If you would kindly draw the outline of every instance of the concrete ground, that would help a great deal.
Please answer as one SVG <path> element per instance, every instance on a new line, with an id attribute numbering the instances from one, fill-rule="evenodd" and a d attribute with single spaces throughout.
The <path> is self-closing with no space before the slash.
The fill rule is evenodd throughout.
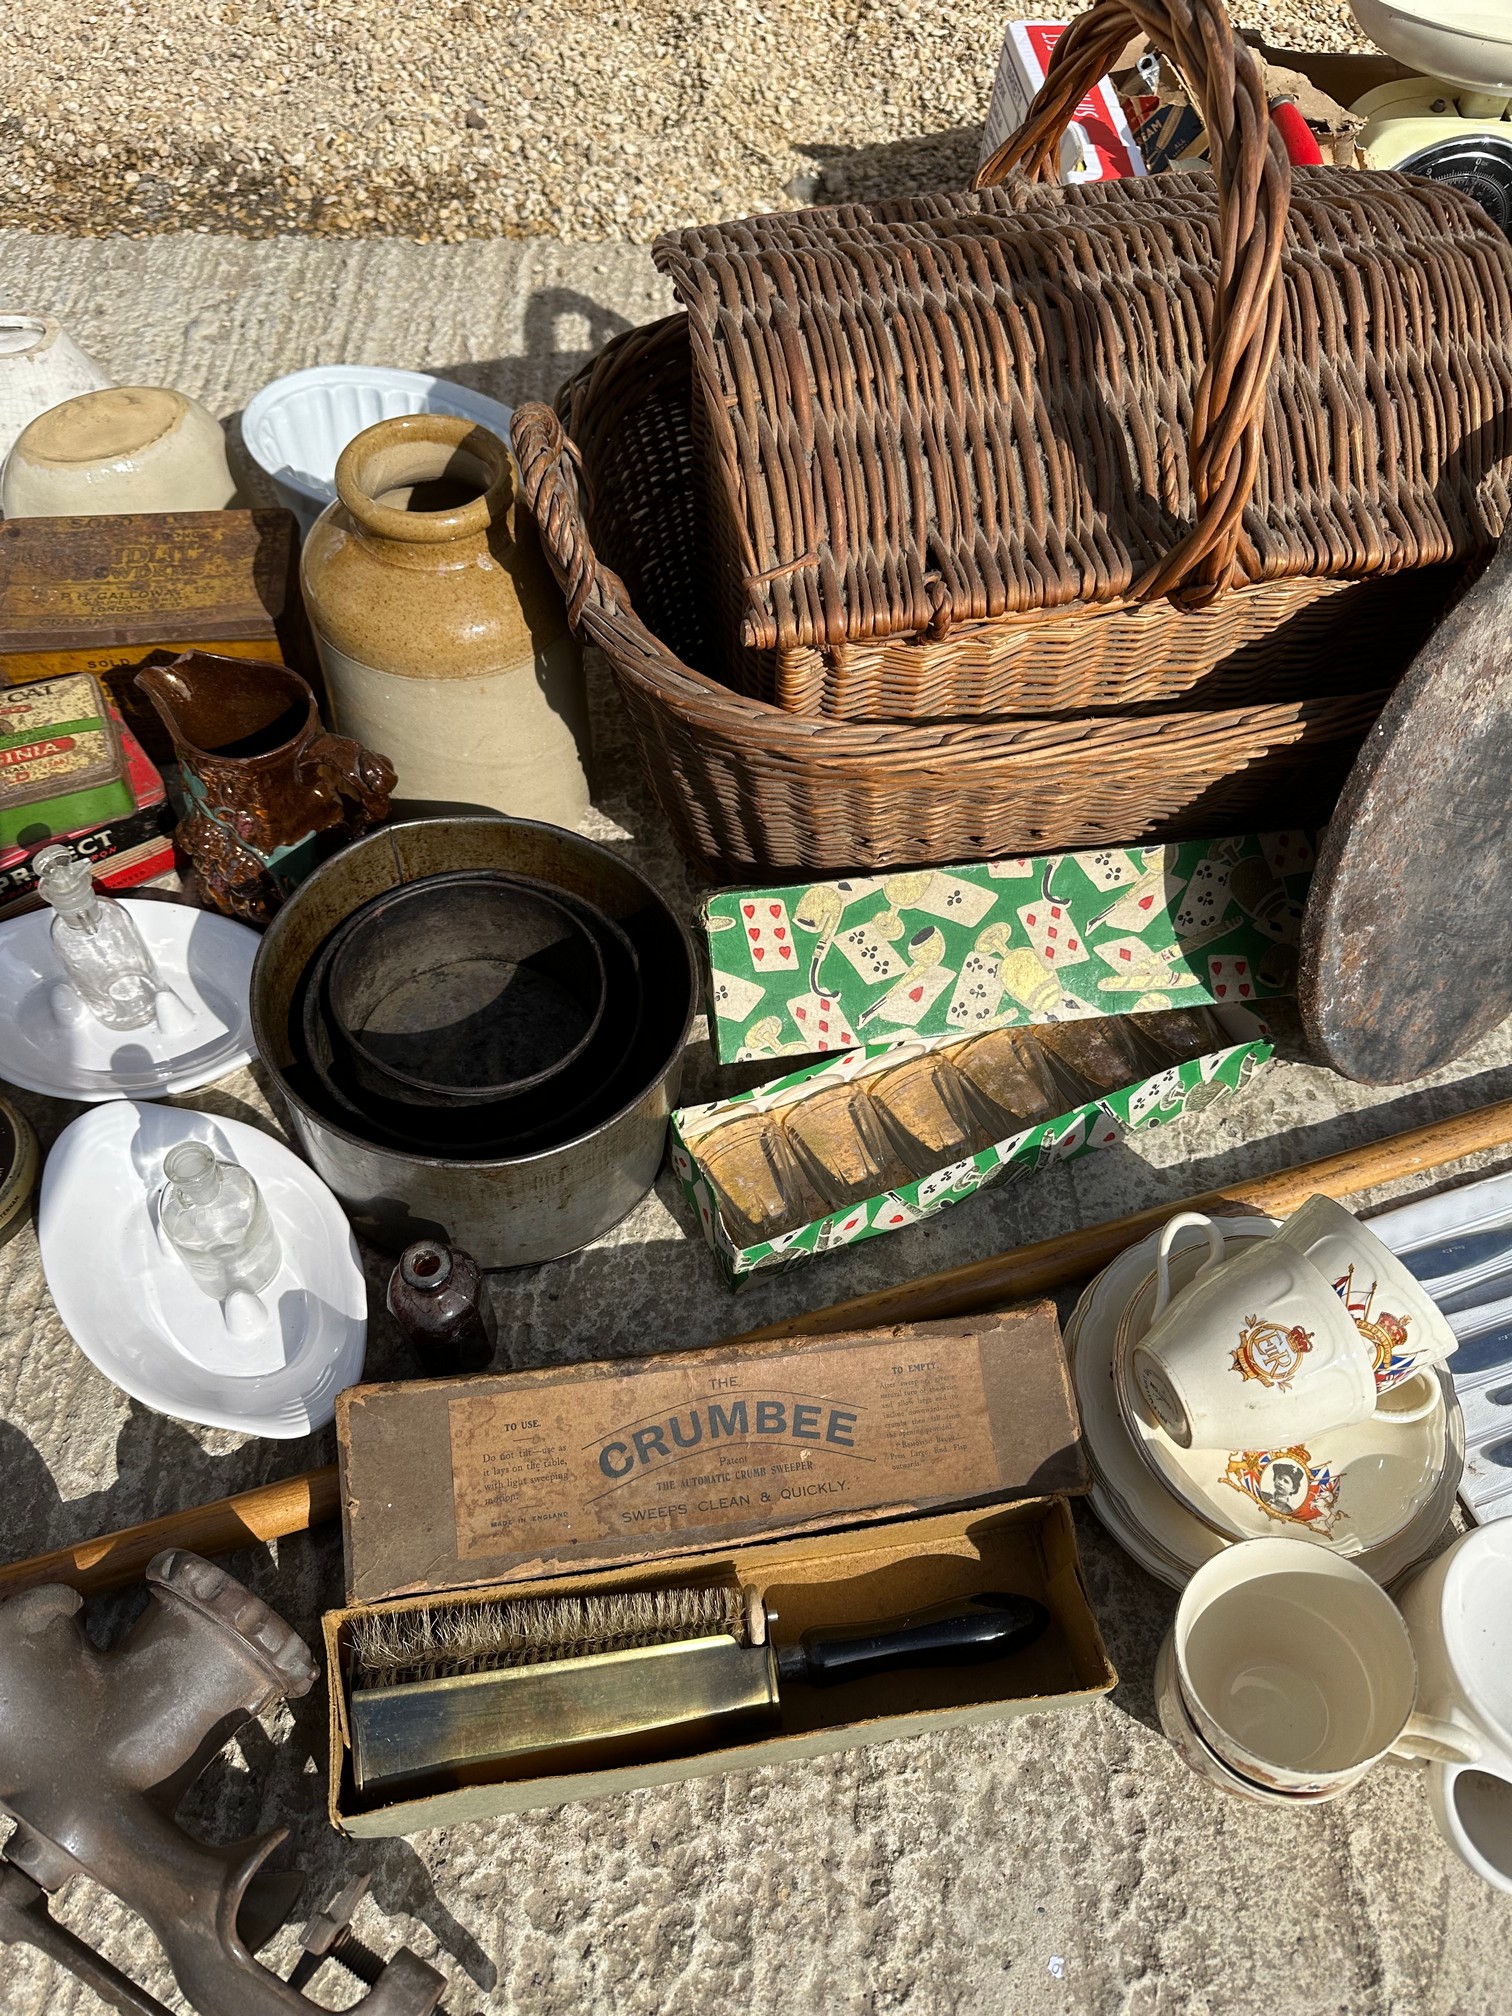
<path id="1" fill-rule="evenodd" d="M 1489 2016 L 1506 2009 L 1512 1903 L 1471 1877 L 1438 1841 L 1418 1776 L 1386 1768 L 1342 1801 L 1288 1820 L 1225 1800 L 1186 1773 L 1155 1728 L 1150 1671 L 1175 1601 L 1077 1513 L 1091 1597 L 1122 1683 L 1098 1706 L 392 1842 L 344 1844 L 323 1819 L 323 1692 L 236 1743 L 191 1797 L 190 1818 L 222 1840 L 286 1823 L 317 1902 L 359 1869 L 374 1876 L 358 1929 L 380 1951 L 406 1939 L 450 1974 L 449 2009 L 526 2016 L 729 2010 L 1035 2016 Z M 265 379 L 316 360 L 365 360 L 446 370 L 508 400 L 548 393 L 589 347 L 660 310 L 664 294 L 642 249 L 484 243 L 456 247 L 180 236 L 87 242 L 0 232 L 0 305 L 50 310 L 123 380 L 178 384 L 230 419 Z M 1238 1102 L 1140 1143 L 1086 1158 L 735 1298 L 722 1286 L 667 1177 L 611 1237 L 572 1259 L 492 1282 L 509 1364 L 517 1366 L 700 1344 L 792 1312 L 1260 1169 L 1279 1167 L 1512 1093 L 1512 1026 L 1453 1069 L 1417 1086 L 1368 1093 L 1288 1054 Z M 129 1402 L 93 1371 L 61 1328 L 28 1229 L 0 1251 L 0 1546 L 12 1558 L 329 1459 L 330 1435 L 284 1446 L 176 1425 Z M 692 894 L 641 786 L 611 695 L 599 680 L 600 808 L 594 827 L 679 895 Z M 332 1529 L 228 1562 L 309 1638 L 340 1591 L 340 1544 Z M 63 1898 L 64 1915 L 174 2005 L 161 1959 L 111 1900 L 77 1884 Z M 31 1952 L 7 1955 L 0 2004 L 14 2016 L 98 2016 L 102 2004 Z M 186 1102 L 275 1126 L 255 1072 L 245 1071 Z M 406 1372 L 405 1351 L 380 1313 L 371 1324 L 370 1375 Z M 46 1145 L 77 1110 L 26 1098 Z M 702 1041 L 691 1051 L 686 1091 L 702 1097 L 714 1077 Z M 101 1629 L 119 1624 L 139 1598 L 101 1604 Z"/>

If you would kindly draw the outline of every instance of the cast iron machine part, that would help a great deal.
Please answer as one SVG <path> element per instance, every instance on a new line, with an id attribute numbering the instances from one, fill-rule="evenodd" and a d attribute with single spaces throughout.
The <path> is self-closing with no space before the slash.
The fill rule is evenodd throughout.
<path id="1" fill-rule="evenodd" d="M 81 1629 L 79 1593 L 60 1584 L 37 1588 L 0 1603 L 0 1806 L 18 1823 L 0 1859 L 0 1942 L 30 1943 L 84 1979 L 108 2005 L 134 2016 L 170 2016 L 165 2007 L 48 1915 L 47 1896 L 73 1875 L 86 1874 L 139 1914 L 160 1942 L 182 1995 L 204 2016 L 309 2016 L 316 2007 L 300 1990 L 322 1957 L 358 1956 L 345 1924 L 362 1892 L 349 1890 L 313 1922 L 294 1981 L 285 1982 L 252 1957 L 289 1914 L 300 1879 L 262 1868 L 288 1828 L 226 1846 L 208 1846 L 182 1830 L 173 1816 L 186 1791 L 239 1726 L 277 1701 L 306 1694 L 317 1672 L 309 1650 L 285 1622 L 223 1571 L 197 1555 L 175 1548 L 159 1554 L 145 1571 L 152 1601 L 112 1651 L 98 1652 Z M 442 1977 L 403 1947 L 390 1960 L 351 1971 L 377 1975 L 358 2008 L 372 2016 L 433 2016 L 444 1987 Z"/>

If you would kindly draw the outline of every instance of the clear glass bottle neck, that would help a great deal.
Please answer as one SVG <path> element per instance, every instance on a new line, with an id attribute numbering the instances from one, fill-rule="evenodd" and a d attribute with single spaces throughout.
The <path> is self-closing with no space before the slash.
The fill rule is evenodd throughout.
<path id="1" fill-rule="evenodd" d="M 91 895 L 74 902 L 58 902 L 53 905 L 56 914 L 72 928 L 89 929 L 98 924 L 101 914 L 101 906 L 97 897 Z"/>
<path id="2" fill-rule="evenodd" d="M 175 1190 L 190 1204 L 203 1204 L 214 1198 L 220 1188 L 221 1178 L 221 1165 L 211 1151 L 200 1143 L 181 1144 L 170 1152 L 164 1163 L 164 1174 Z"/>
<path id="3" fill-rule="evenodd" d="M 89 928 L 97 922 L 101 913 L 101 902 L 87 863 L 71 855 L 61 846 L 49 846 L 36 856 L 33 863 L 41 895 L 64 921 L 77 928 Z"/>

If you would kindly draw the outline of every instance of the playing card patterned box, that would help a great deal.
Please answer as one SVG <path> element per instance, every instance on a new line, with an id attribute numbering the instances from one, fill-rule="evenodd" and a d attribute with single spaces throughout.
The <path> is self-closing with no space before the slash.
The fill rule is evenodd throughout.
<path id="1" fill-rule="evenodd" d="M 1314 855 L 1308 835 L 1283 833 L 1022 858 L 715 895 L 703 907 L 711 971 L 711 1028 L 720 1062 L 842 1051 L 922 1037 L 962 1036 L 992 1028 L 1196 1005 L 1234 1005 L 1294 991 L 1298 931 Z"/>
<path id="2" fill-rule="evenodd" d="M 1047 1165 L 1115 1144 L 1129 1133 L 1169 1123 L 1243 1087 L 1271 1057 L 1273 1048 L 1262 1020 L 1241 1006 L 1215 1008 L 1213 1021 L 1230 1040 L 1206 1054 L 1175 1063 L 1034 1124 L 934 1170 L 765 1239 L 744 1243 L 727 1220 L 717 1189 L 700 1160 L 701 1145 L 736 1116 L 789 1109 L 848 1082 L 894 1067 L 899 1052 L 854 1050 L 733 1097 L 673 1112 L 671 1134 L 673 1167 L 725 1278 L 733 1286 L 752 1274 L 790 1269 L 824 1253 L 907 1227 L 994 1184 L 1021 1180 Z M 922 1054 L 943 1047 L 943 1039 L 915 1046 Z"/>

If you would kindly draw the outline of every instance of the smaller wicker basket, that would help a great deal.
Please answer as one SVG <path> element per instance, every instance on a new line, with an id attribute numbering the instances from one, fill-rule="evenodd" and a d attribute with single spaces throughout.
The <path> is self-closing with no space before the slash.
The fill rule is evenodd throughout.
<path id="1" fill-rule="evenodd" d="M 1380 689 L 1262 706 L 1140 715 L 959 723 L 856 723 L 807 718 L 737 693 L 696 667 L 713 661 L 705 620 L 707 580 L 699 558 L 687 322 L 677 316 L 618 338 L 561 394 L 573 433 L 543 404 L 517 408 L 512 439 L 524 486 L 575 625 L 604 652 L 626 706 L 647 775 L 681 851 L 713 878 L 734 878 L 947 862 L 1133 841 L 1140 837 L 1250 830 L 1322 818 L 1385 694 Z"/>
<path id="2" fill-rule="evenodd" d="M 653 253 L 689 314 L 700 535 L 714 584 L 708 631 L 727 684 L 798 713 L 847 720 L 932 719 L 1274 702 L 1396 676 L 1424 640 L 1442 603 L 1417 570 L 1485 550 L 1506 522 L 1512 433 L 1512 247 L 1465 191 L 1401 174 L 1292 169 L 1270 124 L 1260 66 L 1217 0 L 1097 0 L 1058 43 L 1041 95 L 968 192 L 693 228 L 659 239 Z M 1136 29 L 1173 57 L 1201 100 L 1214 170 L 1059 188 L 1059 141 L 1078 102 Z"/>

